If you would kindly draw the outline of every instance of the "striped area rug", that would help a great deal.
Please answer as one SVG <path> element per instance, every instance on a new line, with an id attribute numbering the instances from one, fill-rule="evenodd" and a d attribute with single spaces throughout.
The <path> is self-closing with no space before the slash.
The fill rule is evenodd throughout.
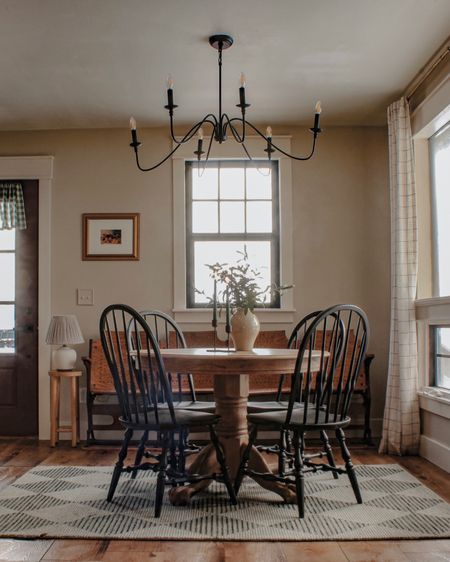
<path id="1" fill-rule="evenodd" d="M 330 474 L 309 475 L 306 479 L 306 517 L 302 520 L 298 519 L 297 506 L 280 503 L 278 496 L 263 489 L 251 480 L 246 479 L 239 495 L 237 506 L 230 506 L 222 484 L 213 483 L 207 491 L 194 498 L 188 507 L 173 507 L 168 502 L 166 493 L 162 514 L 158 520 L 153 517 L 155 478 L 153 474 L 141 472 L 134 482 L 126 473 L 122 476 L 113 502 L 108 504 L 105 499 L 111 476 L 111 467 L 56 466 L 39 466 L 31 470 L 0 493 L 0 536 L 27 538 L 45 537 L 52 538 L 169 539 L 264 540 L 343 540 L 450 537 L 450 506 L 398 465 L 362 465 L 356 467 L 364 502 L 361 506 L 356 504 L 347 476 L 334 480 Z"/>

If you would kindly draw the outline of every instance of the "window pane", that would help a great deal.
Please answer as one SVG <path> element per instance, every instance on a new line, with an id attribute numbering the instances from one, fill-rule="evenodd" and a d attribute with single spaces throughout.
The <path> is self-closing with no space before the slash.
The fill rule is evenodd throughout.
<path id="1" fill-rule="evenodd" d="M 0 251 L 3 250 L 14 250 L 15 248 L 15 229 L 10 229 L 12 230 L 0 230 Z"/>
<path id="2" fill-rule="evenodd" d="M 235 168 L 221 167 L 220 172 L 220 199 L 244 199 L 244 180 L 245 168 Z"/>
<path id="3" fill-rule="evenodd" d="M 271 199 L 272 195 L 272 180 L 270 168 L 259 166 L 258 169 L 254 168 L 247 168 L 246 174 L 247 184 L 247 199 Z"/>
<path id="4" fill-rule="evenodd" d="M 15 298 L 15 253 L 0 253 L 0 301 L 13 301 Z"/>
<path id="5" fill-rule="evenodd" d="M 223 233 L 230 233 L 245 232 L 245 221 L 244 217 L 245 207 L 244 202 L 220 202 L 220 231 Z"/>
<path id="6" fill-rule="evenodd" d="M 194 233 L 218 233 L 218 202 L 193 202 L 192 207 L 192 229 Z"/>
<path id="7" fill-rule="evenodd" d="M 259 285 L 262 289 L 271 284 L 271 255 L 270 242 L 242 241 L 213 241 L 209 242 L 194 242 L 194 284 L 195 288 L 206 293 L 208 297 L 213 297 L 213 280 L 209 277 L 210 271 L 205 264 L 224 263 L 235 265 L 240 256 L 236 251 L 244 251 L 245 246 L 246 247 L 250 262 L 254 268 L 260 272 L 262 278 L 257 281 Z M 208 302 L 206 297 L 195 293 L 195 304 L 203 304 Z M 218 287 L 218 291 L 222 291 L 223 287 Z M 270 294 L 267 299 L 270 300 Z"/>
<path id="8" fill-rule="evenodd" d="M 15 309 L 14 305 L 0 305 L 0 353 L 14 353 L 15 349 L 15 333 L 14 329 L 15 323 Z"/>
<path id="9" fill-rule="evenodd" d="M 436 386 L 442 387 L 450 390 L 450 327 L 434 327 L 435 345 L 435 382 Z"/>
<path id="10" fill-rule="evenodd" d="M 247 204 L 247 232 L 256 233 L 272 232 L 272 203 L 268 201 L 249 201 Z"/>
<path id="11" fill-rule="evenodd" d="M 450 215 L 450 126 L 432 137 L 430 146 L 432 156 L 435 221 L 435 236 L 437 264 L 435 264 L 437 291 L 438 296 L 450 296 L 450 223 L 449 219 Z"/>
<path id="12" fill-rule="evenodd" d="M 204 169 L 203 174 L 200 170 L 200 177 L 197 169 L 193 166 L 192 171 L 192 189 L 193 199 L 218 199 L 218 167 Z"/>

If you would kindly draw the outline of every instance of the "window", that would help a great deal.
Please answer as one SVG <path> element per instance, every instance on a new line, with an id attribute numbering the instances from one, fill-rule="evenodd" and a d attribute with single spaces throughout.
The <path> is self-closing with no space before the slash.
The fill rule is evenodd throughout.
<path id="1" fill-rule="evenodd" d="M 185 165 L 186 205 L 186 300 L 188 308 L 205 307 L 213 292 L 213 282 L 206 264 L 221 263 L 236 263 L 240 256 L 239 252 L 246 250 L 253 267 L 261 273 L 260 285 L 262 290 L 270 284 L 280 285 L 280 235 L 278 162 L 254 162 L 238 160 L 210 160 L 203 172 L 199 172 L 197 163 L 188 161 Z M 280 307 L 279 294 L 273 291 L 270 302 L 265 305 L 276 309 Z"/>
<path id="2" fill-rule="evenodd" d="M 434 386 L 450 390 L 450 326 L 433 326 L 431 331 L 433 346 L 433 372 Z"/>
<path id="3" fill-rule="evenodd" d="M 431 177 L 433 208 L 433 283 L 435 296 L 450 296 L 450 188 L 450 122 L 443 127 L 431 137 L 429 142 L 430 150 Z"/>
<path id="4" fill-rule="evenodd" d="M 15 323 L 15 229 L 10 230 L 0 230 L 0 270 L 2 273 L 0 276 L 0 353 L 15 353 L 15 333 L 14 329 Z"/>

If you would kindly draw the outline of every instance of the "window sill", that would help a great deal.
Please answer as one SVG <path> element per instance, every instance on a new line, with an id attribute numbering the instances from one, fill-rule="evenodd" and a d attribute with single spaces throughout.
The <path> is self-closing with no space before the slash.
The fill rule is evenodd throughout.
<path id="1" fill-rule="evenodd" d="M 420 408 L 424 410 L 448 419 L 450 419 L 450 391 L 437 389 L 433 387 L 424 387 L 423 390 L 418 392 Z"/>
<path id="2" fill-rule="evenodd" d="M 287 324 L 291 325 L 294 321 L 295 310 L 291 309 L 255 309 L 255 312 L 261 324 Z M 173 309 L 174 316 L 176 322 L 185 323 L 196 323 L 211 326 L 212 313 L 212 309 Z M 219 326 L 224 323 L 224 319 L 218 318 Z"/>

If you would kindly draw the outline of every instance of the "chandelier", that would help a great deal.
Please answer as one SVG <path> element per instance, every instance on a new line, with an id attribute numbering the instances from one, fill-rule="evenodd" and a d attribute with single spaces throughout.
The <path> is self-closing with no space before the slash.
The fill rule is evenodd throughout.
<path id="1" fill-rule="evenodd" d="M 143 144 L 138 140 L 136 120 L 130 117 L 130 125 L 132 142 L 130 144 L 134 151 L 138 169 L 144 172 L 154 170 L 165 162 L 184 144 L 197 137 L 197 149 L 193 153 L 199 161 L 207 163 L 210 155 L 213 140 L 221 144 L 226 141 L 228 136 L 233 138 L 242 148 L 247 157 L 253 160 L 245 144 L 247 129 L 251 130 L 262 138 L 266 144 L 265 150 L 269 161 L 276 151 L 294 160 L 307 161 L 314 155 L 317 137 L 321 131 L 320 127 L 321 101 L 316 102 L 315 108 L 314 125 L 309 129 L 313 135 L 311 151 L 305 156 L 296 156 L 288 153 L 272 142 L 272 128 L 268 126 L 264 134 L 246 119 L 246 111 L 250 106 L 246 99 L 245 88 L 245 76 L 241 72 L 239 92 L 239 103 L 235 106 L 240 109 L 241 117 L 231 117 L 222 111 L 222 52 L 232 46 L 234 40 L 230 35 L 221 34 L 210 36 L 209 41 L 210 45 L 218 51 L 218 77 L 219 85 L 218 115 L 208 114 L 200 121 L 194 124 L 184 135 L 181 139 L 174 136 L 174 111 L 178 106 L 174 104 L 173 81 L 170 76 L 167 81 L 167 103 L 164 107 L 169 112 L 170 132 L 175 148 L 158 163 L 148 168 L 142 167 L 139 158 L 139 147 Z M 204 147 L 204 126 L 211 126 L 211 133 L 205 152 Z"/>

